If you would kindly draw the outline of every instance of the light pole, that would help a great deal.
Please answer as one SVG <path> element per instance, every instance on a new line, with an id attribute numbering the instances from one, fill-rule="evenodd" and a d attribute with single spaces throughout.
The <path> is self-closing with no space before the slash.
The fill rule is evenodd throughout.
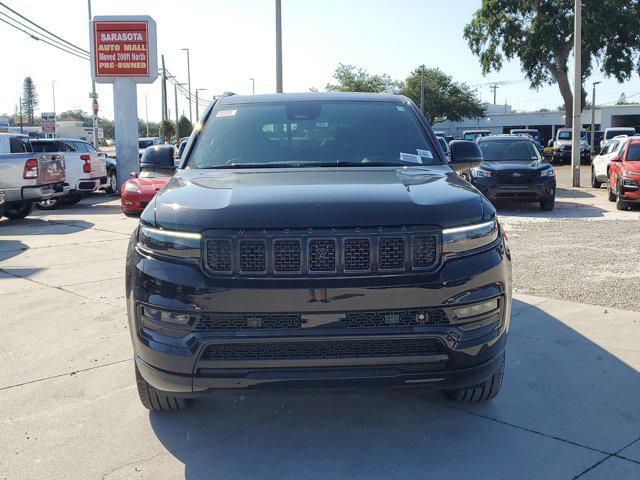
<path id="1" fill-rule="evenodd" d="M 188 78 L 187 80 L 188 86 L 189 108 L 189 119 L 191 123 L 193 123 L 192 114 L 192 106 L 191 87 L 190 64 L 190 53 L 188 48 L 183 48 L 180 50 L 186 51 L 187 57 L 187 74 Z"/>
<path id="2" fill-rule="evenodd" d="M 97 95 L 96 91 L 95 82 L 92 74 L 92 89 L 91 93 L 93 114 L 93 144 L 96 149 L 99 147 L 98 124 L 97 103 Z M 89 21 L 91 21 L 92 17 L 91 0 L 88 0 L 88 13 Z"/>
<path id="3" fill-rule="evenodd" d="M 275 5 L 276 13 L 276 93 L 283 93 L 283 88 L 282 55 L 282 34 L 281 11 L 281 0 L 276 0 Z"/>
<path id="4" fill-rule="evenodd" d="M 209 90 L 206 88 L 196 88 L 195 91 L 196 114 L 196 121 L 199 121 L 199 97 L 198 92 L 200 91 L 204 91 Z"/>
<path id="5" fill-rule="evenodd" d="M 55 90 L 55 84 L 57 80 L 52 80 L 52 95 L 53 105 L 54 125 L 54 136 L 55 138 L 56 128 L 57 130 L 56 111 Z"/>
<path id="6" fill-rule="evenodd" d="M 175 130 L 176 146 L 179 147 L 180 140 L 179 133 L 178 125 L 179 121 L 178 104 L 178 86 L 182 86 L 186 83 L 178 83 L 174 76 L 174 83 L 175 105 Z"/>
<path id="7" fill-rule="evenodd" d="M 582 19 L 581 10 L 581 4 L 582 0 L 575 0 L 574 10 L 574 78 L 572 124 L 572 154 L 571 158 L 572 170 L 572 183 L 573 187 L 580 187 L 580 169 L 581 139 L 580 135 L 581 131 L 582 83 L 581 60 L 581 23 Z"/>
<path id="8" fill-rule="evenodd" d="M 255 95 L 255 79 L 253 78 L 249 78 L 249 79 L 252 83 L 252 94 Z"/>
<path id="9" fill-rule="evenodd" d="M 149 137 L 149 130 L 148 111 L 148 93 L 145 93 L 145 116 L 146 132 L 146 136 Z"/>
<path id="10" fill-rule="evenodd" d="M 592 87 L 592 95 L 591 118 L 591 132 L 590 145 L 590 149 L 592 156 L 595 152 L 595 124 L 596 90 L 596 85 L 601 84 L 601 80 L 596 82 L 593 82 Z"/>

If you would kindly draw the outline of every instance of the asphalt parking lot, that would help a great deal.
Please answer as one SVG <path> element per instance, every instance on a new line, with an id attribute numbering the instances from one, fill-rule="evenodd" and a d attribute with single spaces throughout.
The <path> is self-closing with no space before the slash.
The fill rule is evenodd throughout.
<path id="1" fill-rule="evenodd" d="M 606 198 L 606 189 L 568 189 L 566 167 L 560 167 L 558 200 L 554 212 L 542 212 L 535 206 L 499 206 L 501 219 L 508 229 L 514 257 L 515 298 L 504 388 L 493 402 L 483 405 L 457 405 L 434 391 L 366 391 L 346 393 L 267 395 L 218 394 L 200 400 L 192 410 L 168 414 L 148 413 L 137 399 L 124 301 L 123 270 L 128 239 L 137 222 L 121 215 L 118 199 L 95 194 L 75 206 L 52 212 L 39 212 L 22 221 L 0 220 L 0 316 L 5 344 L 0 352 L 0 477 L 9 479 L 250 478 L 402 478 L 587 479 L 640 478 L 640 308 L 638 247 L 640 240 L 640 210 L 620 212 Z"/>

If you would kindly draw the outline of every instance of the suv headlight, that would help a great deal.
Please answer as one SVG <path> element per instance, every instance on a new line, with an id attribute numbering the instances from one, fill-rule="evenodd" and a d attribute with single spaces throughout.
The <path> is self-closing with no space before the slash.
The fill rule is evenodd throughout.
<path id="1" fill-rule="evenodd" d="M 471 173 L 474 177 L 479 178 L 492 177 L 492 173 L 489 171 L 479 168 L 472 168 Z"/>
<path id="2" fill-rule="evenodd" d="M 139 229 L 138 238 L 138 244 L 142 250 L 153 253 L 174 257 L 188 259 L 199 259 L 201 255 L 201 242 L 202 238 L 201 233 L 173 231 L 149 227 L 141 225 Z"/>
<path id="3" fill-rule="evenodd" d="M 541 177 L 554 177 L 555 175 L 555 170 L 552 168 L 548 168 L 548 169 L 541 171 L 540 174 Z"/>
<path id="4" fill-rule="evenodd" d="M 496 219 L 490 221 L 467 226 L 444 229 L 442 233 L 443 249 L 443 253 L 459 253 L 474 250 L 490 244 L 498 238 L 498 224 Z"/>

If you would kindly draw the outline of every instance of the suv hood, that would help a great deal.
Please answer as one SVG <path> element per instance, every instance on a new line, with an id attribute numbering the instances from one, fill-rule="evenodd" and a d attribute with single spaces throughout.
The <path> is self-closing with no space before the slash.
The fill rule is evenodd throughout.
<path id="1" fill-rule="evenodd" d="M 433 167 L 319 168 L 228 170 L 179 170 L 143 214 L 142 220 L 167 229 L 198 231 L 214 228 L 280 228 L 424 225 L 457 226 L 481 221 L 495 217 L 495 209 L 474 187 L 461 179 L 446 165 Z"/>
<path id="2" fill-rule="evenodd" d="M 512 160 L 508 161 L 498 161 L 494 162 L 486 161 L 481 164 L 481 169 L 492 171 L 514 170 L 529 171 L 541 171 L 550 167 L 549 163 L 545 161 L 517 160 Z"/>

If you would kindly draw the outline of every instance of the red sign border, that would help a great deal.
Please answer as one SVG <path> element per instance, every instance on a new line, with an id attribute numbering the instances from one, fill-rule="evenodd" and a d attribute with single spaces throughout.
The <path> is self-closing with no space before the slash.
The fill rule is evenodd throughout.
<path id="1" fill-rule="evenodd" d="M 149 45 L 150 47 L 149 34 L 149 22 L 146 20 L 94 20 L 93 23 L 94 49 L 93 61 L 94 65 L 94 74 L 96 78 L 128 78 L 132 77 L 141 78 L 147 78 L 151 76 L 149 71 L 150 65 Z M 141 23 L 145 25 L 146 45 L 147 49 L 146 74 L 98 74 L 98 58 L 97 60 L 98 45 L 97 24 L 121 24 L 126 23 L 130 24 Z"/>

